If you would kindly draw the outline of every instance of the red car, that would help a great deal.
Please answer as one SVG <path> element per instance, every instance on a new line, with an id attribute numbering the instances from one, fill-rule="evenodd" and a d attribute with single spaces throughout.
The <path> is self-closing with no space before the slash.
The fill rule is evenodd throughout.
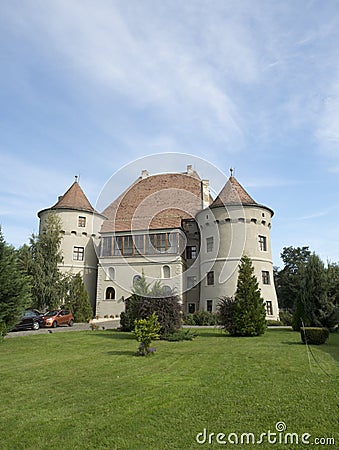
<path id="1" fill-rule="evenodd" d="M 58 326 L 63 325 L 73 326 L 74 322 L 74 317 L 71 311 L 67 310 L 52 310 L 54 311 L 50 311 L 43 316 L 45 327 L 52 327 L 54 328 Z"/>

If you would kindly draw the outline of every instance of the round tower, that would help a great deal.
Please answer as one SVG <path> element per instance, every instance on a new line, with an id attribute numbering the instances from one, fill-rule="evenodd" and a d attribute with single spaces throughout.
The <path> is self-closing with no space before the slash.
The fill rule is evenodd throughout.
<path id="1" fill-rule="evenodd" d="M 80 273 L 83 279 L 86 288 L 89 294 L 89 298 L 94 312 L 95 311 L 96 287 L 98 261 L 96 249 L 99 243 L 99 232 L 103 221 L 105 217 L 95 211 L 78 183 L 77 176 L 75 181 L 63 196 L 60 196 L 56 204 L 49 208 L 43 210 L 38 213 L 40 221 L 39 233 L 43 234 L 48 214 L 53 213 L 57 214 L 61 218 L 62 228 L 61 232 L 62 234 L 61 249 L 63 260 L 59 267 L 62 272 L 75 274 Z"/>
<path id="2" fill-rule="evenodd" d="M 199 226 L 201 237 L 200 265 L 201 271 L 200 309 L 215 311 L 220 297 L 225 296 L 234 296 L 237 287 L 238 269 L 241 257 L 245 254 L 251 259 L 261 292 L 266 307 L 267 319 L 277 320 L 279 316 L 278 304 L 274 285 L 270 235 L 271 221 L 274 213 L 270 208 L 256 203 L 235 178 L 231 175 L 225 186 L 211 205 L 197 214 L 196 219 Z"/>

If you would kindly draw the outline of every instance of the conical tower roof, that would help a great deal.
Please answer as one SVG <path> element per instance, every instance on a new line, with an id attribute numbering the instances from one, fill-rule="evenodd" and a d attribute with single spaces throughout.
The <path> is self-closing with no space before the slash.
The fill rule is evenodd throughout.
<path id="1" fill-rule="evenodd" d="M 68 209 L 72 209 L 91 212 L 95 211 L 77 181 L 75 181 L 63 196 L 59 197 L 58 202 L 50 208 L 53 209 L 58 209 L 63 208 Z"/>
<path id="2" fill-rule="evenodd" d="M 221 191 L 214 201 L 211 206 L 212 208 L 227 205 L 258 205 L 255 201 L 246 191 L 236 179 L 235 177 L 231 176 L 230 177 Z"/>

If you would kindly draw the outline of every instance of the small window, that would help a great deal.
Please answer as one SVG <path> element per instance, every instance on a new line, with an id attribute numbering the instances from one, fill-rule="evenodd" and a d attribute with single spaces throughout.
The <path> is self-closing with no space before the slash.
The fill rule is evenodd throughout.
<path id="1" fill-rule="evenodd" d="M 78 227 L 85 227 L 86 225 L 86 217 L 80 216 L 78 218 Z"/>
<path id="2" fill-rule="evenodd" d="M 213 250 L 214 244 L 214 240 L 213 236 L 211 237 L 206 238 L 206 252 L 212 252 Z"/>
<path id="3" fill-rule="evenodd" d="M 79 261 L 83 261 L 84 259 L 84 247 L 79 247 L 75 246 L 73 249 L 73 260 Z"/>
<path id="4" fill-rule="evenodd" d="M 245 222 L 245 218 L 241 217 L 242 218 L 238 218 L 238 222 L 244 223 Z"/>
<path id="5" fill-rule="evenodd" d="M 273 314 L 273 310 L 272 301 L 266 301 L 266 312 L 268 316 L 272 316 Z"/>
<path id="6" fill-rule="evenodd" d="M 263 284 L 268 285 L 270 284 L 270 276 L 269 271 L 262 271 L 262 280 Z"/>
<path id="7" fill-rule="evenodd" d="M 186 259 L 196 259 L 197 255 L 197 250 L 196 246 L 187 246 L 186 249 Z"/>
<path id="8" fill-rule="evenodd" d="M 105 295 L 106 300 L 114 300 L 115 298 L 115 289 L 112 287 L 108 287 L 106 290 L 106 297 Z"/>
<path id="9" fill-rule="evenodd" d="M 257 224 L 255 223 L 257 223 L 257 219 L 255 218 L 251 218 L 251 223 Z"/>
<path id="10" fill-rule="evenodd" d="M 187 279 L 187 288 L 190 289 L 194 287 L 197 283 L 197 277 L 195 276 L 188 276 Z"/>
<path id="11" fill-rule="evenodd" d="M 262 251 L 267 251 L 267 238 L 265 236 L 259 235 L 258 237 L 259 245 L 259 249 Z"/>
<path id="12" fill-rule="evenodd" d="M 189 314 L 191 314 L 195 313 L 196 308 L 196 304 L 194 303 L 188 303 L 188 307 L 187 310 Z"/>
<path id="13" fill-rule="evenodd" d="M 113 267 L 109 267 L 108 272 L 108 276 L 110 280 L 114 280 L 115 278 L 115 269 Z"/>
<path id="14" fill-rule="evenodd" d="M 212 313 L 213 309 L 213 300 L 207 300 L 206 303 L 206 308 L 207 312 L 208 312 Z"/>
<path id="15" fill-rule="evenodd" d="M 164 266 L 163 267 L 163 278 L 170 278 L 170 267 L 166 265 Z"/>
<path id="16" fill-rule="evenodd" d="M 207 273 L 207 285 L 214 285 L 214 271 L 211 271 Z"/>

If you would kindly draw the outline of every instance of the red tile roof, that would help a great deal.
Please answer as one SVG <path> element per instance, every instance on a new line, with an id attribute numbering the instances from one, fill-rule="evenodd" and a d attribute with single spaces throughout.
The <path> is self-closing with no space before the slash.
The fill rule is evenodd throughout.
<path id="1" fill-rule="evenodd" d="M 53 205 L 51 209 L 58 209 L 62 208 L 69 209 L 73 209 L 91 212 L 95 211 L 77 181 L 76 180 L 63 196 L 60 197 L 57 203 Z"/>
<path id="2" fill-rule="evenodd" d="M 105 232 L 139 230 L 169 228 L 176 228 L 181 227 L 181 219 L 194 218 L 196 213 L 202 209 L 202 190 L 201 181 L 195 172 L 192 176 L 185 173 L 168 173 L 148 176 L 144 178 L 139 178 L 122 194 L 101 213 L 109 219 L 103 223 L 101 232 Z"/>
<path id="3" fill-rule="evenodd" d="M 211 207 L 216 207 L 226 205 L 238 204 L 247 205 L 255 205 L 257 204 L 253 198 L 249 195 L 236 179 L 235 177 L 231 176 L 221 191 L 212 204 Z"/>

